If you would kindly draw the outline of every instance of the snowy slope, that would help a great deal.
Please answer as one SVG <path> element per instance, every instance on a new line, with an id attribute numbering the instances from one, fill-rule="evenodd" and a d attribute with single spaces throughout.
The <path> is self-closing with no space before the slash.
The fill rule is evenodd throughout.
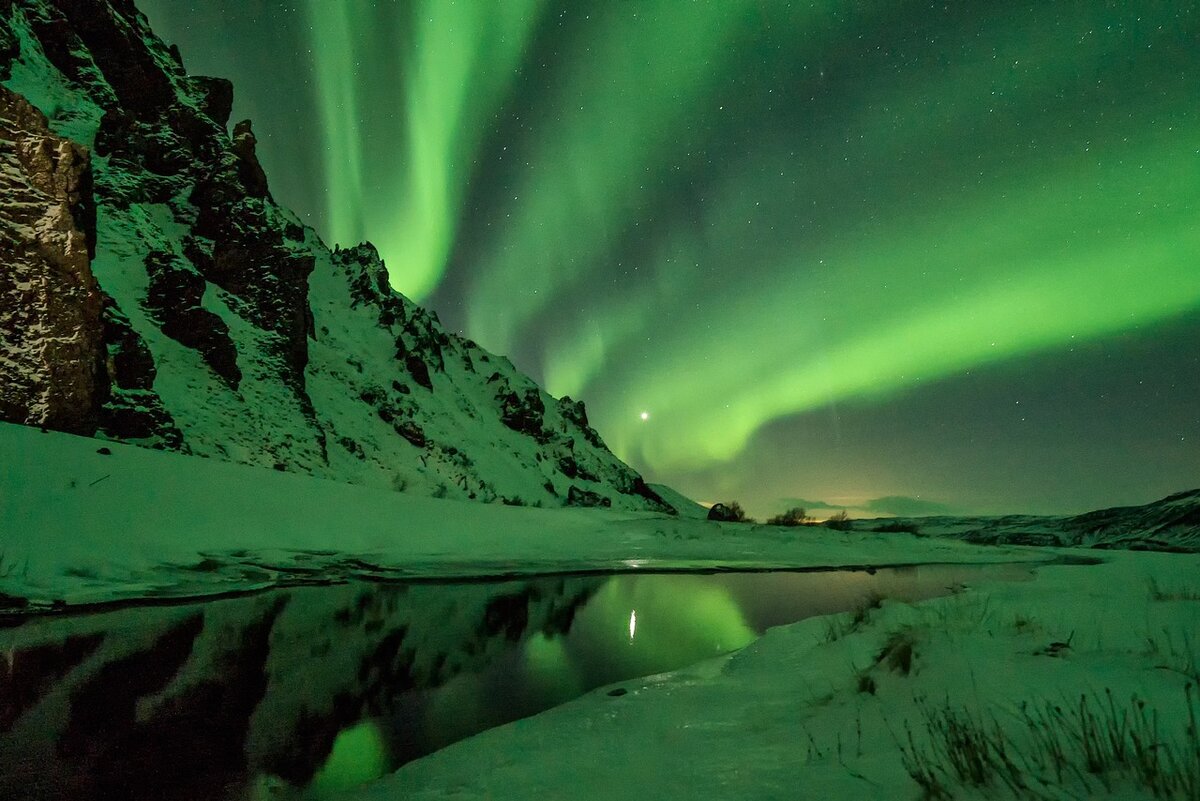
<path id="1" fill-rule="evenodd" d="M 675 489 L 663 484 L 650 484 L 651 489 L 673 507 L 680 516 L 701 519 L 707 519 L 708 509 Z"/>
<path id="2" fill-rule="evenodd" d="M 913 605 L 884 601 L 881 608 L 780 626 L 738 652 L 674 672 L 621 683 L 622 694 L 603 688 L 534 717 L 491 730 L 401 767 L 395 774 L 343 797 L 365 801 L 484 801 L 488 799 L 574 799 L 592 801 L 643 798 L 697 801 L 811 799 L 1113 799 L 1193 799 L 1195 784 L 1163 788 L 1165 777 L 1197 776 L 1195 721 L 1200 713 L 1195 632 L 1200 625 L 1200 556 L 1113 552 L 1099 565 L 1043 566 L 1034 582 L 983 582 L 953 595 Z M 1138 781 L 1134 742 L 1155 753 L 1155 768 Z M 927 760 L 926 791 L 915 781 L 904 751 Z M 1123 761 L 1106 755 L 1110 735 L 1127 750 Z M 993 751 L 989 742 L 995 731 L 1004 731 L 1005 752 Z M 1150 580 L 1170 589 L 1166 597 L 1147 591 Z M 1008 759 L 1011 773 L 993 766 Z"/>
<path id="3" fill-rule="evenodd" d="M 508 362 L 445 330 L 434 316 L 388 288 L 384 267 L 371 245 L 331 252 L 314 232 L 274 202 L 259 162 L 249 121 L 227 130 L 233 90 L 228 81 L 187 75 L 178 54 L 155 37 L 129 0 L 0 0 L 0 82 L 47 115 L 50 131 L 90 150 L 95 202 L 93 273 L 104 296 L 102 316 L 88 323 L 102 332 L 107 374 L 88 398 L 72 400 L 83 419 L 98 419 L 99 436 L 375 487 L 435 496 L 524 505 L 575 505 L 670 511 L 635 472 L 611 454 L 589 424 L 582 403 L 550 397 Z M 10 387 L 47 382 L 20 362 L 4 363 L 0 379 Z M 8 420 L 57 427 L 55 418 L 31 419 L 25 413 Z M 16 348 L 14 328 L 0 330 L 6 351 Z M 0 155 L 14 144 L 0 140 Z"/>
<path id="4" fill-rule="evenodd" d="M 792 567 L 817 568 L 904 565 L 927 563 L 1041 561 L 1055 557 L 1041 549 L 980 547 L 956 541 L 905 536 L 723 524 L 647 512 L 592 509 L 536 509 L 426 498 L 80 437 L 0 423 L 0 560 L 0 611 L 26 611 L 119 600 L 207 595 L 302 583 L 330 583 L 355 578 L 467 577 L 612 570 Z"/>

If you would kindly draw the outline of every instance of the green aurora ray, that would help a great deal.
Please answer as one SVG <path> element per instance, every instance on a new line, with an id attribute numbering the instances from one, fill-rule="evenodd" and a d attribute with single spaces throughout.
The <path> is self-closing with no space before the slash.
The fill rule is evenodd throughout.
<path id="1" fill-rule="evenodd" d="M 403 17 L 394 7 L 379 8 L 372 0 L 307 0 L 319 101 L 325 139 L 324 155 L 327 187 L 327 234 L 338 244 L 351 244 L 370 238 L 388 261 L 392 282 L 415 300 L 424 299 L 440 280 L 455 232 L 463 192 L 472 174 L 472 159 L 490 115 L 502 101 L 538 15 L 542 0 L 473 0 L 469 2 L 414 2 Z M 360 84 L 393 85 L 397 91 L 382 94 L 378 109 L 369 114 L 360 99 Z M 401 32 L 412 38 L 404 43 Z"/>

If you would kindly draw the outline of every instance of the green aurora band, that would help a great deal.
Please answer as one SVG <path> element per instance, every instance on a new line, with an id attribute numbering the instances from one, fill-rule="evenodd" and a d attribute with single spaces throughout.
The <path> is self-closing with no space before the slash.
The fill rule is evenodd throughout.
<path id="1" fill-rule="evenodd" d="M 368 0 L 308 0 L 306 7 L 310 23 L 320 111 L 325 135 L 324 155 L 327 187 L 327 234 L 338 243 L 353 243 L 370 238 L 390 262 L 392 281 L 414 300 L 424 299 L 440 280 L 455 232 L 463 192 L 471 176 L 472 160 L 489 117 L 502 101 L 542 5 L 542 0 L 473 0 L 469 2 L 422 1 L 401 12 L 397 7 Z M 404 90 L 371 102 L 374 114 L 361 102 L 359 89 L 365 82 L 388 87 L 393 81 L 375 82 L 366 77 L 380 75 L 403 77 Z M 398 55 L 399 43 L 387 35 L 403 30 L 411 39 Z"/>
<path id="2" fill-rule="evenodd" d="M 309 1 L 328 187 L 327 234 L 342 245 L 370 237 L 384 254 L 396 288 L 421 301 L 453 277 L 466 334 L 539 370 L 551 392 L 586 398 L 595 423 L 616 453 L 654 471 L 693 470 L 731 460 L 767 422 L 834 404 L 883 399 L 988 364 L 1054 351 L 1194 313 L 1200 306 L 1200 98 L 1194 9 L 1153 2 L 1134 9 L 1083 3 L 1068 11 L 1008 4 L 940 22 L 927 8 L 892 12 L 820 1 L 800 9 L 769 0 L 571 5 L 568 47 L 534 50 L 540 32 L 565 14 L 534 0 L 456 3 L 425 0 L 402 12 L 388 3 Z M 502 147 L 490 139 L 505 114 L 525 121 Z M 521 71 L 539 91 L 521 92 Z M 505 164 L 489 182 L 488 163 Z"/>

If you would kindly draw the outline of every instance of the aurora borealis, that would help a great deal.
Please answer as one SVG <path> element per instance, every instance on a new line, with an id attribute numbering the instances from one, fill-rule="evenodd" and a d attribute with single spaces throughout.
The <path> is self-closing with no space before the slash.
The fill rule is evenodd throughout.
<path id="1" fill-rule="evenodd" d="M 648 476 L 704 500 L 738 497 L 758 514 L 776 510 L 792 497 L 860 509 L 883 497 L 918 498 L 972 511 L 1070 511 L 1149 499 L 1200 483 L 1200 9 L 1190 3 L 790 3 L 773 0 L 643 0 L 631 3 L 470 0 L 140 1 L 158 32 L 179 44 L 189 70 L 233 78 L 239 115 L 252 117 L 274 193 L 333 243 L 375 242 L 399 290 L 433 307 L 447 324 L 512 359 L 552 392 L 585 399 L 593 423 L 616 453 Z"/>

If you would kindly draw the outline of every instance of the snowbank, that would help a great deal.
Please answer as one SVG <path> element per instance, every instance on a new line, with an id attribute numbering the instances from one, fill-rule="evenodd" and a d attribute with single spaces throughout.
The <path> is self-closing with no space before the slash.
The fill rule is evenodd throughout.
<path id="1" fill-rule="evenodd" d="M 886 602 L 856 624 L 848 613 L 777 628 L 738 653 L 676 672 L 621 684 L 627 693 L 614 695 L 605 688 L 537 716 L 494 729 L 412 763 L 353 795 L 362 801 L 471 799 L 731 799 L 831 798 L 916 799 L 922 795 L 901 754 L 933 755 L 927 718 L 953 709 L 957 719 L 982 721 L 981 731 L 1006 731 L 1022 798 L 1151 798 L 1150 789 L 1129 779 L 1115 761 L 1101 758 L 1095 774 L 1067 748 L 1068 769 L 1060 780 L 1052 767 L 1026 763 L 1033 748 L 1025 715 L 1040 715 L 1048 703 L 1071 721 L 1085 693 L 1096 734 L 1107 736 L 1109 702 L 1130 731 L 1141 700 L 1147 719 L 1157 714 L 1155 742 L 1177 748 L 1186 742 L 1185 684 L 1191 683 L 1195 711 L 1200 619 L 1200 556 L 1112 553 L 1104 565 L 1043 566 L 1035 582 L 986 584 L 915 606 Z M 947 797 L 1011 797 L 998 775 L 982 771 L 991 783 L 974 788 L 932 769 Z"/>
<path id="2" fill-rule="evenodd" d="M 630 569 L 880 566 L 937 562 L 1043 561 L 1053 555 L 1031 548 L 985 548 L 948 540 L 919 539 L 909 536 L 720 524 L 647 513 L 580 509 L 547 510 L 424 498 L 21 427 L 0 424 L 0 592 L 39 607 L 137 598 L 194 595 L 252 589 L 278 583 L 334 581 L 352 577 L 450 577 Z"/>

